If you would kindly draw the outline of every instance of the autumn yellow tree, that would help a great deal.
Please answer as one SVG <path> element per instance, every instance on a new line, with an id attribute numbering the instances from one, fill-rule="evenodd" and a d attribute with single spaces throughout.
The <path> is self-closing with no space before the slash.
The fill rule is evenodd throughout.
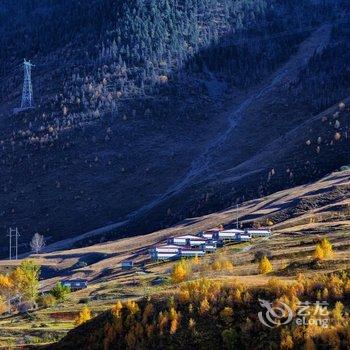
<path id="1" fill-rule="evenodd" d="M 188 324 L 188 328 L 193 331 L 195 327 L 196 323 L 194 319 L 192 318 L 190 318 Z"/>
<path id="2" fill-rule="evenodd" d="M 189 302 L 190 298 L 190 294 L 188 290 L 180 290 L 178 296 L 180 302 L 183 303 Z"/>
<path id="3" fill-rule="evenodd" d="M 332 257 L 334 253 L 333 250 L 332 244 L 330 242 L 327 238 L 325 238 L 320 242 L 322 243 L 317 244 L 315 249 L 314 256 L 315 260 L 320 261 L 327 259 Z"/>
<path id="4" fill-rule="evenodd" d="M 137 340 L 135 334 L 134 327 L 132 327 L 130 331 L 125 335 L 125 340 L 127 344 L 127 348 L 130 349 L 135 349 L 136 347 Z"/>
<path id="5" fill-rule="evenodd" d="M 112 309 L 112 312 L 114 316 L 118 318 L 121 314 L 121 310 L 123 309 L 123 306 L 120 300 L 118 300 L 115 305 Z"/>
<path id="6" fill-rule="evenodd" d="M 182 282 L 187 279 L 190 273 L 190 268 L 186 261 L 182 260 L 181 259 L 174 267 L 171 276 L 171 278 L 174 283 L 178 283 Z"/>
<path id="7" fill-rule="evenodd" d="M 174 307 L 171 307 L 169 311 L 169 318 L 171 322 L 170 323 L 170 334 L 175 334 L 178 328 L 180 320 L 180 313 L 177 312 Z"/>
<path id="8" fill-rule="evenodd" d="M 7 310 L 7 306 L 6 302 L 3 297 L 0 296 L 0 315 L 6 312 Z"/>
<path id="9" fill-rule="evenodd" d="M 193 264 L 195 265 L 199 265 L 200 261 L 200 260 L 198 256 L 197 254 L 193 260 Z"/>
<path id="10" fill-rule="evenodd" d="M 91 319 L 91 312 L 89 308 L 85 305 L 82 309 L 79 314 L 75 320 L 75 324 L 78 326 L 86 322 Z"/>
<path id="11" fill-rule="evenodd" d="M 325 258 L 324 252 L 320 244 L 317 244 L 315 249 L 314 256 L 315 260 L 319 261 L 323 261 Z"/>
<path id="12" fill-rule="evenodd" d="M 321 243 L 321 247 L 324 253 L 325 258 L 327 259 L 332 257 L 334 253 L 333 251 L 333 247 L 328 238 L 324 238 Z"/>
<path id="13" fill-rule="evenodd" d="M 324 300 L 328 300 L 329 296 L 329 292 L 327 288 L 324 288 L 322 292 L 322 299 Z"/>
<path id="14" fill-rule="evenodd" d="M 10 301 L 10 300 L 14 293 L 14 284 L 12 279 L 8 275 L 4 275 L 0 274 L 0 296 L 2 297 L 2 301 L 5 302 L 5 300 L 8 304 L 8 311 L 11 312 Z"/>
<path id="15" fill-rule="evenodd" d="M 304 346 L 305 350 L 316 350 L 316 347 L 314 342 L 312 338 L 310 337 L 308 337 L 306 338 L 305 347 Z"/>
<path id="16" fill-rule="evenodd" d="M 128 300 L 125 304 L 125 306 L 129 311 L 131 315 L 136 315 L 140 310 L 139 306 L 138 306 L 137 302 L 130 300 Z"/>
<path id="17" fill-rule="evenodd" d="M 154 309 L 153 304 L 148 302 L 144 309 L 142 317 L 142 323 L 145 324 L 147 323 L 149 318 L 153 315 Z"/>
<path id="18" fill-rule="evenodd" d="M 214 271 L 218 271 L 221 270 L 221 262 L 217 260 L 215 260 L 212 264 L 211 266 Z"/>
<path id="19" fill-rule="evenodd" d="M 11 278 L 13 282 L 17 292 L 21 295 L 23 300 L 34 302 L 37 299 L 39 290 L 39 282 L 40 266 L 35 263 L 34 261 L 30 260 L 24 260 L 11 274 L 10 278 Z"/>
<path id="20" fill-rule="evenodd" d="M 343 319 L 343 317 L 344 305 L 340 302 L 339 301 L 337 302 L 336 303 L 332 313 L 333 319 L 336 323 L 340 323 Z"/>
<path id="21" fill-rule="evenodd" d="M 227 271 L 229 272 L 233 270 L 233 263 L 231 261 L 227 260 L 223 260 L 222 263 L 222 269 Z"/>
<path id="22" fill-rule="evenodd" d="M 162 336 L 164 330 L 168 323 L 169 319 L 168 313 L 166 311 L 164 312 L 160 311 L 158 317 L 158 324 L 159 332 Z"/>
<path id="23" fill-rule="evenodd" d="M 280 346 L 281 350 L 290 350 L 294 348 L 294 345 L 292 336 L 288 334 L 286 334 L 282 336 L 281 342 Z"/>
<path id="24" fill-rule="evenodd" d="M 271 263 L 267 257 L 265 255 L 261 260 L 259 264 L 259 270 L 260 274 L 265 274 L 269 273 L 273 271 L 273 267 Z"/>
<path id="25" fill-rule="evenodd" d="M 201 302 L 200 304 L 199 313 L 203 315 L 203 314 L 207 313 L 210 309 L 210 306 L 208 301 L 207 298 L 204 298 Z"/>
<path id="26" fill-rule="evenodd" d="M 224 271 L 231 272 L 233 269 L 233 263 L 229 260 L 225 259 L 221 259 L 219 260 L 215 260 L 211 266 L 214 271 Z"/>

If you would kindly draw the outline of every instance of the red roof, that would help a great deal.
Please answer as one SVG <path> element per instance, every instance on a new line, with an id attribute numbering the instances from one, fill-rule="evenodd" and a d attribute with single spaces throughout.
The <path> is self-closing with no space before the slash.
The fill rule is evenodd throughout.
<path id="1" fill-rule="evenodd" d="M 182 245 L 170 244 L 165 243 L 161 243 L 159 244 L 154 246 L 154 248 L 167 248 L 165 247 L 173 248 L 171 247 L 178 248 L 183 247 Z"/>
<path id="2" fill-rule="evenodd" d="M 185 249 L 179 249 L 182 251 L 192 251 L 203 252 L 203 249 L 197 248 L 186 247 Z"/>

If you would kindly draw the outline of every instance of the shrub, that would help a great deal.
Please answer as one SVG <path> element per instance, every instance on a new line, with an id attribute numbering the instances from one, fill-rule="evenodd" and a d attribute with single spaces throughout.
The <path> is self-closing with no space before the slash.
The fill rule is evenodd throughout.
<path id="1" fill-rule="evenodd" d="M 234 310 L 230 307 L 226 307 L 220 312 L 220 316 L 222 320 L 228 323 L 232 321 L 233 311 Z"/>
<path id="2" fill-rule="evenodd" d="M 86 298 L 80 298 L 78 302 L 80 304 L 87 304 L 89 302 L 89 298 L 85 297 Z"/>
<path id="3" fill-rule="evenodd" d="M 227 329 L 222 332 L 222 337 L 224 345 L 225 345 L 225 349 L 232 350 L 233 350 L 237 349 L 238 343 L 238 338 L 237 333 L 234 329 L 230 328 L 232 329 Z"/>
<path id="4" fill-rule="evenodd" d="M 263 250 L 259 250 L 255 252 L 254 256 L 254 260 L 255 262 L 259 262 L 265 257 L 269 258 L 269 260 L 272 256 L 272 254 L 270 250 L 264 249 Z"/>
<path id="5" fill-rule="evenodd" d="M 46 294 L 39 298 L 39 305 L 45 308 L 49 308 L 55 306 L 57 303 L 57 301 L 54 295 L 50 294 Z"/>
<path id="6" fill-rule="evenodd" d="M 56 301 L 62 302 L 66 300 L 67 298 L 67 297 L 71 291 L 71 289 L 67 286 L 63 286 L 61 282 L 57 282 L 56 286 L 50 291 L 50 295 L 51 294 L 58 300 Z"/>

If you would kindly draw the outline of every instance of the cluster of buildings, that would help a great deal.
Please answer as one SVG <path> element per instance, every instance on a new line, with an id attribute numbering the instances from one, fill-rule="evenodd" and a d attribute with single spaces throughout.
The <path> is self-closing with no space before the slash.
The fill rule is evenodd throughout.
<path id="1" fill-rule="evenodd" d="M 231 242 L 249 242 L 252 238 L 261 237 L 269 237 L 272 232 L 268 229 L 247 229 L 243 230 L 237 229 L 233 229 L 225 230 L 221 228 L 215 228 L 205 231 L 204 231 L 197 235 L 186 235 L 168 238 L 167 242 L 152 247 L 149 251 L 152 260 L 171 260 L 198 256 L 199 257 L 203 256 L 207 253 L 215 252 L 217 248 L 222 246 L 226 243 Z"/>
<path id="2" fill-rule="evenodd" d="M 155 246 L 150 249 L 149 252 L 152 260 L 174 260 L 182 258 L 201 257 L 208 253 L 216 252 L 217 248 L 222 247 L 225 243 L 234 242 L 249 242 L 252 238 L 263 237 L 269 237 L 271 234 L 271 230 L 267 229 L 247 229 L 243 230 L 237 229 L 228 229 L 226 230 L 221 227 L 201 232 L 197 235 L 186 234 L 181 236 L 171 237 L 165 242 Z M 73 291 L 77 291 L 88 287 L 88 281 L 85 279 L 66 279 L 61 281 L 62 285 L 69 287 Z M 121 270 L 132 270 L 134 266 L 133 260 L 125 260 L 121 262 Z"/>

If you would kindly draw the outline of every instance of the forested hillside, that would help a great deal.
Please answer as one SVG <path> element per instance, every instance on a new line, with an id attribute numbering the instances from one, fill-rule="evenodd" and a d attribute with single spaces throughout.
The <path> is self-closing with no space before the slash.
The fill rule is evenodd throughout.
<path id="1" fill-rule="evenodd" d="M 322 150 L 332 149 L 332 162 L 314 162 L 310 171 L 308 164 L 315 155 L 304 147 L 309 140 L 299 138 L 315 125 L 309 119 L 349 97 L 350 81 L 348 40 L 350 15 L 348 1 L 210 0 L 153 0 L 149 1 L 99 0 L 88 1 L 48 0 L 4 0 L 0 6 L 0 144 L 1 192 L 0 227 L 19 226 L 23 234 L 23 251 L 30 236 L 36 231 L 43 233 L 49 242 L 118 222 L 136 222 L 110 235 L 99 236 L 96 240 L 104 240 L 124 234 L 145 233 L 187 217 L 216 210 L 246 198 L 251 198 L 313 179 L 350 162 L 348 133 L 347 104 L 339 108 L 340 119 L 330 114 L 317 134 L 320 159 L 330 156 Z M 24 57 L 32 60 L 35 110 L 12 116 L 12 108 L 19 105 L 23 72 L 21 64 Z M 273 153 L 274 141 L 279 144 L 280 156 L 275 159 L 270 156 L 253 161 L 267 150 Z M 285 143 L 278 140 L 305 123 L 306 128 Z M 286 162 L 292 154 L 300 155 L 297 164 L 292 157 Z M 334 127 L 341 136 L 334 136 Z"/>
<path id="2" fill-rule="evenodd" d="M 295 283 L 287 283 L 277 278 L 271 278 L 264 288 L 250 288 L 232 281 L 225 283 L 214 280 L 202 279 L 181 284 L 172 295 L 141 299 L 138 303 L 130 300 L 124 303 L 117 301 L 113 309 L 71 331 L 58 343 L 44 347 L 51 350 L 73 349 L 77 346 L 86 349 L 171 349 L 175 347 L 179 349 L 253 349 L 334 349 L 348 349 L 350 341 L 348 331 L 349 317 L 347 313 L 343 313 L 344 305 L 349 299 L 349 278 L 347 272 L 341 274 L 321 275 L 309 278 L 300 275 Z M 308 300 L 302 305 L 311 305 L 310 308 L 317 308 L 315 300 L 327 300 L 326 304 L 330 305 L 327 316 L 332 320 L 324 327 L 319 321 L 317 311 L 309 311 L 305 318 L 308 322 L 302 326 L 291 323 L 285 326 L 287 316 L 279 302 L 285 302 L 296 314 L 299 304 L 304 300 Z M 280 317 L 281 326 L 268 328 L 259 321 L 258 315 L 261 308 L 258 302 L 262 303 L 272 299 L 272 303 L 285 318 Z"/>

